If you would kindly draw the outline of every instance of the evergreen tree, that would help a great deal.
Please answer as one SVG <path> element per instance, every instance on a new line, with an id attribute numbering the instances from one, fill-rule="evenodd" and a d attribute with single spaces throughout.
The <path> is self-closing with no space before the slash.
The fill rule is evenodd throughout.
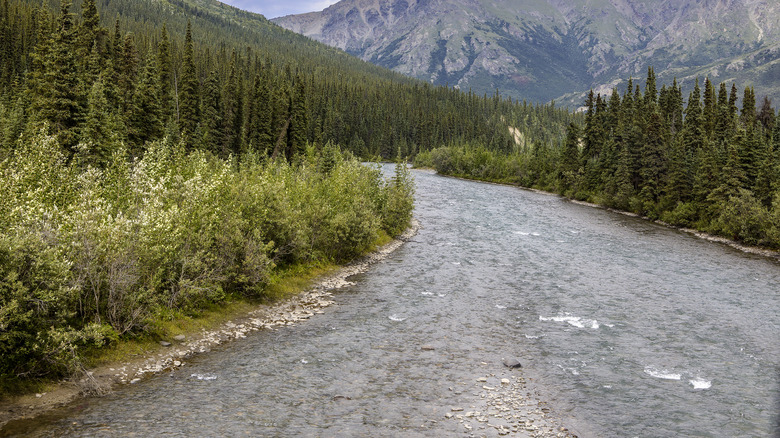
<path id="1" fill-rule="evenodd" d="M 119 59 L 117 75 L 117 86 L 119 94 L 121 108 L 126 117 L 130 117 L 130 113 L 132 110 L 132 102 L 138 78 L 138 73 L 139 59 L 134 37 L 132 34 L 127 34 L 124 38 Z"/>
<path id="2" fill-rule="evenodd" d="M 714 139 L 718 116 L 718 103 L 716 93 L 712 82 L 707 78 L 705 78 L 703 109 L 703 127 L 705 136 L 709 139 Z"/>
<path id="3" fill-rule="evenodd" d="M 649 115 L 646 131 L 645 140 L 641 149 L 641 165 L 640 169 L 641 183 L 641 189 L 639 195 L 642 199 L 653 203 L 657 202 L 665 183 L 666 166 L 664 154 L 664 137 L 662 132 L 663 126 L 660 113 L 654 110 Z M 651 108 L 656 106 L 651 102 Z"/>
<path id="4" fill-rule="evenodd" d="M 734 119 L 737 115 L 737 105 L 738 93 L 737 88 L 735 83 L 733 83 L 731 89 L 729 96 L 729 100 L 728 103 L 730 116 Z"/>
<path id="5" fill-rule="evenodd" d="M 579 148 L 580 140 L 580 129 L 574 122 L 569 125 L 558 168 L 558 173 L 561 183 L 560 192 L 563 193 L 570 189 L 575 185 L 577 176 L 580 166 L 580 152 Z"/>
<path id="6" fill-rule="evenodd" d="M 158 92 L 158 73 L 155 60 L 150 56 L 147 60 L 144 69 L 133 96 L 128 127 L 128 138 L 132 146 L 131 152 L 136 156 L 140 156 L 146 143 L 160 138 L 164 132 L 163 113 Z"/>
<path id="7" fill-rule="evenodd" d="M 289 114 L 289 121 L 287 133 L 287 157 L 291 160 L 303 151 L 307 142 L 308 120 L 306 101 L 306 90 L 304 80 L 299 74 L 295 81 L 294 90 L 291 96 Z"/>
<path id="8" fill-rule="evenodd" d="M 764 130 L 766 134 L 767 138 L 771 138 L 771 133 L 774 127 L 775 117 L 775 112 L 772 106 L 770 99 L 765 95 L 764 97 L 761 108 L 757 116 L 757 118 Z"/>
<path id="9" fill-rule="evenodd" d="M 221 129 L 223 125 L 223 115 L 222 100 L 219 81 L 216 71 L 212 70 L 207 79 L 204 85 L 201 111 L 203 116 L 202 131 L 203 131 L 201 144 L 205 149 L 218 156 L 227 156 L 228 152 L 223 149 L 223 137 Z"/>
<path id="10" fill-rule="evenodd" d="M 167 124 L 173 115 L 174 109 L 172 95 L 172 83 L 173 71 L 170 50 L 170 43 L 166 26 L 163 25 L 158 46 L 158 56 L 157 60 L 158 68 L 158 93 L 161 103 L 163 121 Z"/>
<path id="11" fill-rule="evenodd" d="M 191 147 L 196 134 L 199 122 L 199 83 L 195 65 L 192 35 L 191 24 L 188 20 L 185 40 L 183 66 L 183 70 L 181 74 L 181 90 L 178 94 L 178 117 L 179 125 L 186 143 Z"/>
<path id="12" fill-rule="evenodd" d="M 119 123 L 115 114 L 106 97 L 103 79 L 99 78 L 93 84 L 88 97 L 87 111 L 84 126 L 81 133 L 81 139 L 77 156 L 77 161 L 83 164 L 98 167 L 103 167 L 107 164 L 113 150 L 118 144 L 118 134 L 124 128 Z"/>
<path id="13" fill-rule="evenodd" d="M 746 129 L 752 128 L 756 121 L 756 106 L 755 95 L 754 91 L 752 87 L 746 87 L 744 91 L 743 98 L 743 104 L 742 109 L 740 114 L 740 118 L 742 122 Z"/>
<path id="14" fill-rule="evenodd" d="M 725 83 L 721 83 L 718 96 L 717 117 L 713 139 L 717 149 L 718 161 L 722 165 L 725 158 L 726 145 L 730 142 L 734 135 L 735 124 L 733 112 L 731 112 L 728 94 Z"/>
<path id="15" fill-rule="evenodd" d="M 648 73 L 645 86 L 644 105 L 648 110 L 651 106 L 655 106 L 658 101 L 658 94 L 656 82 L 656 78 L 653 67 L 648 67 Z"/>
<path id="16" fill-rule="evenodd" d="M 34 92 L 32 96 L 33 109 L 43 121 L 47 122 L 62 146 L 74 150 L 79 138 L 78 127 L 83 115 L 82 98 L 78 93 L 80 87 L 75 56 L 76 40 L 76 35 L 71 8 L 72 2 L 68 0 L 63 0 L 55 31 L 51 40 L 41 42 L 44 46 L 48 44 L 50 47 L 42 47 L 38 55 L 46 58 L 41 60 L 42 75 L 37 77 L 42 82 L 36 82 L 33 86 Z"/>

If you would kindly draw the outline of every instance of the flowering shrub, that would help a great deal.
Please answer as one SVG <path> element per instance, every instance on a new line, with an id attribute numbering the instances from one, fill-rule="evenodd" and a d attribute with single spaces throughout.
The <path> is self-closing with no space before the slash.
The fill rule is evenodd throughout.
<path id="1" fill-rule="evenodd" d="M 412 203 L 411 179 L 405 169 L 389 182 L 383 180 L 378 169 L 364 166 L 329 144 L 321 155 L 312 147 L 299 163 L 291 165 L 284 161 L 266 161 L 250 155 L 239 160 L 219 160 L 201 151 L 185 154 L 182 147 L 161 142 L 150 144 L 142 159 L 128 163 L 125 151 L 116 151 L 102 170 L 67 163 L 54 138 L 41 134 L 16 149 L 0 166 L 0 353 L 0 378 L 52 375 L 60 375 L 75 368 L 83 346 L 108 344 L 122 335 L 143 332 L 161 311 L 172 310 L 186 312 L 225 300 L 231 294 L 260 298 L 275 266 L 319 260 L 345 261 L 366 251 L 382 229 L 393 236 L 403 230 L 410 220 Z"/>

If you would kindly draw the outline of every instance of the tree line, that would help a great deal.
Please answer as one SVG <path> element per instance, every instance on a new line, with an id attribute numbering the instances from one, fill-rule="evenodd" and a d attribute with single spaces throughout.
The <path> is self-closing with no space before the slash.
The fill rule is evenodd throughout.
<path id="1" fill-rule="evenodd" d="M 608 97 L 590 92 L 585 102 L 584 123 L 570 123 L 563 145 L 546 150 L 535 149 L 514 154 L 503 154 L 478 144 L 456 145 L 419 156 L 418 163 L 433 166 L 445 172 L 518 183 L 522 185 L 556 191 L 566 196 L 632 212 L 678 226 L 695 228 L 751 244 L 780 248 L 780 119 L 766 96 L 758 106 L 753 88 L 745 87 L 740 94 L 736 84 L 715 84 L 705 77 L 703 84 L 697 79 L 686 101 L 677 80 L 658 89 L 653 69 L 649 67 L 644 89 L 630 80 L 622 96 L 616 88 Z"/>
<path id="2" fill-rule="evenodd" d="M 166 138 L 183 142 L 189 150 L 206 150 L 221 158 L 250 152 L 289 159 L 301 153 L 308 142 L 323 145 L 329 141 L 362 157 L 394 158 L 400 150 L 404 157 L 458 139 L 475 140 L 501 150 L 515 147 L 506 125 L 532 114 L 541 124 L 515 123 L 551 137 L 559 136 L 560 119 L 568 120 L 567 111 L 465 92 L 418 82 L 367 64 L 286 31 L 259 18 L 231 8 L 219 9 L 232 20 L 203 11 L 185 2 L 102 0 L 105 8 L 121 15 L 110 25 L 104 25 L 95 0 L 83 0 L 76 9 L 69 0 L 63 0 L 56 11 L 31 1 L 3 0 L 0 6 L 0 52 L 4 58 L 0 77 L 0 151 L 6 155 L 22 137 L 35 135 L 35 127 L 45 123 L 69 155 L 82 162 L 101 166 L 121 143 L 133 158 L 143 156 L 146 143 Z M 188 16 L 167 12 L 167 8 L 187 6 Z M 236 26 L 252 17 L 251 26 Z"/>

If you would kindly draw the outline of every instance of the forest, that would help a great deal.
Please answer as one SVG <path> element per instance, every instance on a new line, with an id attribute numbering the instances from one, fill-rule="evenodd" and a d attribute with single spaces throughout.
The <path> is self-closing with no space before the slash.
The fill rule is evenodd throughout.
<path id="1" fill-rule="evenodd" d="M 235 300 L 269 300 L 268 283 L 299 266 L 346 262 L 406 228 L 412 215 L 414 184 L 402 160 L 447 142 L 472 141 L 509 154 L 526 142 L 561 143 L 568 123 L 582 118 L 552 105 L 537 105 L 426 84 L 369 64 L 271 24 L 262 17 L 207 0 L 44 0 L 0 0 L 0 291 L 0 391 L 15 391 L 29 383 L 83 373 L 85 357 L 123 340 L 158 336 L 161 321 L 198 315 L 201 310 Z M 376 167 L 363 165 L 359 160 L 398 160 L 395 176 L 386 181 Z"/>
<path id="2" fill-rule="evenodd" d="M 509 99 L 423 83 L 366 63 L 274 25 L 262 17 L 207 0 L 0 0 L 0 357 L 0 392 L 14 389 L 22 382 L 61 378 L 83 369 L 85 355 L 121 340 L 154 335 L 160 321 L 187 315 L 237 299 L 268 300 L 267 287 L 279 272 L 299 265 L 346 262 L 407 228 L 413 211 L 414 184 L 403 161 L 409 159 L 447 174 L 534 187 L 769 247 L 780 247 L 779 121 L 767 100 L 758 109 L 751 89 L 745 89 L 739 110 L 736 86 L 698 85 L 685 104 L 677 83 L 657 89 L 651 68 L 644 92 L 632 84 L 622 98 L 615 89 L 609 98 L 590 94 L 585 113 Z M 397 160 L 395 176 L 387 180 L 367 161 Z"/>
<path id="3" fill-rule="evenodd" d="M 698 79 L 687 100 L 683 99 L 680 85 L 675 81 L 658 89 L 653 69 L 649 67 L 644 91 L 630 79 L 622 97 L 616 88 L 609 96 L 596 95 L 591 91 L 586 99 L 584 122 L 569 124 L 564 144 L 527 148 L 515 153 L 506 153 L 477 142 L 457 142 L 416 155 L 416 165 L 434 168 L 444 174 L 509 183 L 558 193 L 567 197 L 633 213 L 680 227 L 697 229 L 751 245 L 780 249 L 780 120 L 767 97 L 758 106 L 753 88 L 747 87 L 740 93 L 736 84 L 715 84 L 706 77 L 702 84 Z"/>

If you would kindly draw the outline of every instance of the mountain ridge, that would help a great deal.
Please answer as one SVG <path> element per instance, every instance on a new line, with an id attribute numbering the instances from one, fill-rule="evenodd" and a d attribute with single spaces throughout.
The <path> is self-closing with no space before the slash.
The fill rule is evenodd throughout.
<path id="1" fill-rule="evenodd" d="M 446 84 L 491 93 L 497 88 L 506 95 L 537 101 L 559 100 L 574 105 L 581 101 L 582 93 L 592 88 L 605 93 L 631 76 L 643 76 L 648 66 L 653 66 L 660 79 L 669 82 L 675 77 L 685 86 L 693 87 L 693 78 L 706 75 L 716 82 L 729 81 L 755 86 L 759 95 L 780 98 L 780 2 L 772 0 L 647 0 L 642 2 L 583 0 L 568 1 L 554 0 L 343 0 L 321 11 L 272 19 L 276 24 L 338 48 L 368 61 L 438 85 Z"/>

